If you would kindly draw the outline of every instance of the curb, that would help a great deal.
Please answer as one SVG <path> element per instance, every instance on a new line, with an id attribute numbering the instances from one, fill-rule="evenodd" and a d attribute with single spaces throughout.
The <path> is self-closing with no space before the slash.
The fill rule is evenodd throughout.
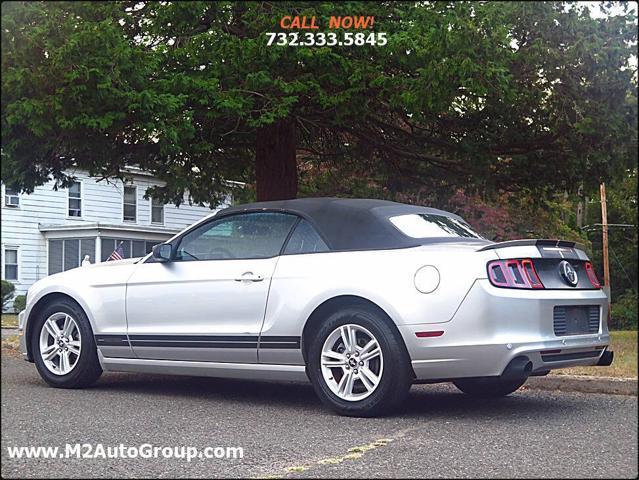
<path id="1" fill-rule="evenodd" d="M 550 375 L 542 377 L 529 377 L 524 387 L 536 390 L 554 390 L 587 393 L 597 393 L 623 395 L 638 396 L 638 380 L 635 378 L 624 378 L 600 377 L 577 375 Z"/>

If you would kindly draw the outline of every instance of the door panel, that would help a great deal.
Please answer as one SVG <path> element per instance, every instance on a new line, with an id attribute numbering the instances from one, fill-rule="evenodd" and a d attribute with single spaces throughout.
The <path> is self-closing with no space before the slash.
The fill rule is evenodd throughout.
<path id="1" fill-rule="evenodd" d="M 126 308 L 129 340 L 135 354 L 141 358 L 154 359 L 257 363 L 258 338 L 263 321 L 271 279 L 286 238 L 298 220 L 296 216 L 278 212 L 248 212 L 215 218 L 189 231 L 172 243 L 172 261 L 160 263 L 146 263 L 139 266 L 128 281 Z"/>
<path id="2" fill-rule="evenodd" d="M 277 259 L 235 260 L 218 260 L 183 262 L 151 263 L 140 265 L 128 282 L 127 293 L 127 314 L 129 339 L 136 355 L 141 358 L 159 359 L 253 363 L 257 361 L 257 339 L 262 324 L 270 281 Z M 262 277 L 260 281 L 245 280 L 250 272 L 252 277 Z"/>

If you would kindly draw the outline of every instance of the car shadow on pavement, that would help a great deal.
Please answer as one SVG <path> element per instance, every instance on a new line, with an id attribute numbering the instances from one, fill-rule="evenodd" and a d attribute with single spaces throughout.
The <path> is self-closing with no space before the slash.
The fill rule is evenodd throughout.
<path id="1" fill-rule="evenodd" d="M 314 393 L 310 383 L 258 381 L 207 377 L 171 376 L 157 374 L 117 373 L 106 373 L 91 390 L 129 392 L 150 395 L 197 398 L 204 399 L 208 401 L 248 401 L 252 403 L 279 403 L 287 407 L 307 407 L 314 404 L 320 407 L 321 403 Z"/>
<path id="2" fill-rule="evenodd" d="M 201 399 L 212 402 L 216 401 L 276 405 L 288 408 L 317 408 L 318 413 L 326 411 L 309 383 L 273 382 L 202 377 L 190 377 L 142 374 L 110 373 L 103 376 L 91 390 L 99 390 L 105 392 L 124 392 L 171 397 L 188 397 L 192 399 Z M 570 395 L 560 395 L 549 392 L 540 393 L 521 390 L 509 396 L 491 399 L 479 399 L 463 394 L 450 384 L 414 385 L 405 403 L 395 415 L 436 418 L 441 417 L 448 417 L 452 415 L 483 418 L 492 416 L 535 417 L 539 415 L 552 416 L 559 402 L 565 407 L 578 410 L 585 397 Z"/>
<path id="3" fill-rule="evenodd" d="M 443 384 L 439 385 L 427 385 L 412 389 L 410 394 L 402 408 L 403 415 L 408 416 L 436 418 L 449 418 L 454 415 L 460 417 L 495 417 L 504 418 L 512 416 L 520 419 L 524 417 L 536 418 L 542 414 L 547 418 L 552 418 L 558 403 L 568 406 L 574 410 L 578 410 L 581 402 L 579 398 L 573 396 L 558 398 L 553 394 L 546 392 L 542 395 L 525 390 L 520 390 L 508 396 L 484 399 L 471 397 L 459 391 L 451 384 Z"/>

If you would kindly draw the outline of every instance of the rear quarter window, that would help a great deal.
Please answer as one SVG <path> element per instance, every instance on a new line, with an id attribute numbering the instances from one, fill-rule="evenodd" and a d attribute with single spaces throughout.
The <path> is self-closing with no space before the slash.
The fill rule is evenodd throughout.
<path id="1" fill-rule="evenodd" d="M 412 238 L 462 237 L 463 238 L 484 238 L 476 232 L 465 222 L 456 218 L 443 215 L 431 214 L 408 214 L 391 217 L 389 219 L 394 226 L 404 234 Z"/>
<path id="2" fill-rule="evenodd" d="M 329 251 L 328 247 L 313 227 L 308 221 L 301 219 L 290 237 L 283 253 L 288 254 L 316 253 Z"/>

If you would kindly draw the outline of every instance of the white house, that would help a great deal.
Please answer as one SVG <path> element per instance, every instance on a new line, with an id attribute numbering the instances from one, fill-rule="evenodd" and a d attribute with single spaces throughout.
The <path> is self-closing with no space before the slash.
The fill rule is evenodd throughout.
<path id="1" fill-rule="evenodd" d="M 180 230 L 214 211 L 206 207 L 189 205 L 187 201 L 178 207 L 172 204 L 163 204 L 153 199 L 144 199 L 147 188 L 163 184 L 151 175 L 136 169 L 129 169 L 131 183 L 98 181 L 81 171 L 68 172 L 78 179 L 69 188 L 53 190 L 53 182 L 37 187 L 31 195 L 19 194 L 2 184 L 1 251 L 1 277 L 15 284 L 15 295 L 25 295 L 30 285 L 44 276 L 78 267 L 87 254 L 91 263 L 104 262 L 121 243 L 125 258 L 142 256 L 151 251 L 152 246 L 169 238 Z"/>

